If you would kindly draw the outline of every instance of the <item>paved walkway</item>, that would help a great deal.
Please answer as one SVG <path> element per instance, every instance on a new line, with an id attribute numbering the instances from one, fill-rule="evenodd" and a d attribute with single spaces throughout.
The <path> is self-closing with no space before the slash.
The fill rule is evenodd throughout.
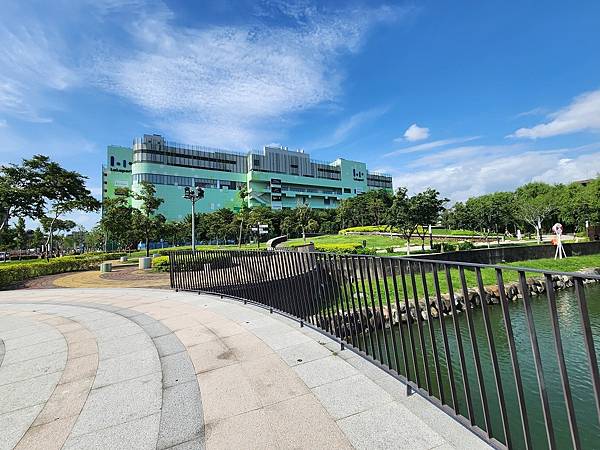
<path id="1" fill-rule="evenodd" d="M 261 309 L 212 296 L 147 289 L 40 289 L 0 292 L 0 449 L 164 449 L 365 448 L 405 448 L 410 449 L 487 448 L 482 441 L 416 394 L 407 398 L 403 385 L 380 370 L 312 330 Z"/>

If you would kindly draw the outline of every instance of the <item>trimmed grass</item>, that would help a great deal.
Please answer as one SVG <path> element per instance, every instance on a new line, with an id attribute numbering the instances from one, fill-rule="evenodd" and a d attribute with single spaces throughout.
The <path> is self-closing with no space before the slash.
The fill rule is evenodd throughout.
<path id="1" fill-rule="evenodd" d="M 336 235 L 326 235 L 307 238 L 306 243 L 313 242 L 316 244 L 326 244 L 330 245 L 341 244 L 349 244 L 362 245 L 362 241 L 367 241 L 367 248 L 384 249 L 391 247 L 402 247 L 406 245 L 406 241 L 402 238 L 379 235 L 348 235 L 338 234 Z M 296 246 L 304 244 L 302 238 L 290 239 L 284 244 L 287 246 Z M 417 244 L 416 240 L 413 244 Z"/>
<path id="2" fill-rule="evenodd" d="M 478 236 L 482 233 L 476 231 L 468 230 L 454 230 L 439 228 L 432 228 L 432 235 L 437 236 L 437 235 L 458 236 Z M 340 230 L 340 234 L 343 234 L 347 232 L 388 232 L 390 231 L 387 227 L 383 225 L 377 226 L 366 226 L 352 227 Z M 495 234 L 491 234 L 489 238 L 495 237 Z M 391 231 L 397 231 L 396 229 Z"/>
<path id="3" fill-rule="evenodd" d="M 600 254 L 597 255 L 574 256 L 561 260 L 545 259 L 520 261 L 501 265 L 507 267 L 503 272 L 503 279 L 506 286 L 519 280 L 518 271 L 510 269 L 515 267 L 565 272 L 576 272 L 588 268 L 600 268 Z M 484 286 L 497 285 L 496 269 L 482 269 L 481 273 Z M 458 268 L 452 268 L 450 272 L 452 285 L 455 293 L 462 295 L 462 286 Z M 446 273 L 438 268 L 438 277 L 441 295 L 449 292 Z M 477 279 L 475 271 L 464 270 L 467 287 L 477 289 Z M 433 273 L 425 273 L 425 278 L 429 297 L 435 297 L 435 287 Z M 422 275 L 417 273 L 415 279 L 417 294 L 422 299 L 425 295 L 423 284 Z M 391 296 L 393 296 L 393 278 L 390 274 L 389 264 L 386 268 L 386 279 Z M 406 273 L 407 292 L 410 299 L 414 297 L 410 274 Z M 403 301 L 402 286 L 402 280 L 398 273 L 396 279 L 400 297 Z M 381 277 L 381 268 L 378 266 L 380 280 L 379 285 L 382 295 L 385 291 L 385 285 Z M 531 272 L 526 272 L 526 278 L 541 278 L 542 274 Z M 368 282 L 366 281 L 366 287 L 368 292 Z"/>

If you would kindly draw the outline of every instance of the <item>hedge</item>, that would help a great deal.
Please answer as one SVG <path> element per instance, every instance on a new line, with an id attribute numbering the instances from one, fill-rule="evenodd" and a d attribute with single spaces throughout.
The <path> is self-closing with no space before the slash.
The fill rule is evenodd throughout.
<path id="1" fill-rule="evenodd" d="M 152 267 L 155 271 L 162 272 L 168 272 L 170 269 L 169 256 L 157 256 L 159 257 L 154 257 L 152 260 Z"/>
<path id="2" fill-rule="evenodd" d="M 99 263 L 109 260 L 116 259 L 125 254 L 122 253 L 101 253 L 97 254 L 88 254 L 53 258 L 48 261 L 44 259 L 40 259 L 33 261 L 14 263 L 5 263 L 6 265 L 0 263 L 0 288 L 8 288 L 26 280 L 40 276 L 57 274 L 67 272 L 87 270 L 97 268 Z"/>

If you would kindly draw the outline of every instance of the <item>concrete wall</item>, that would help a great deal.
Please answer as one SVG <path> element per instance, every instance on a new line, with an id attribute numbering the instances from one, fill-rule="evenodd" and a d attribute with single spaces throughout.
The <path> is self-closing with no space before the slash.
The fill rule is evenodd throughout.
<path id="1" fill-rule="evenodd" d="M 434 254 L 416 255 L 411 258 L 427 259 L 441 261 L 447 261 L 466 262 L 484 264 L 496 264 L 504 262 L 510 263 L 511 262 L 533 259 L 553 258 L 555 253 L 556 247 L 547 243 L 546 245 L 528 246 L 503 247 L 487 249 L 478 249 L 466 251 L 459 251 Z M 567 256 L 575 256 L 596 254 L 600 253 L 600 241 L 596 242 L 576 243 L 563 244 Z"/>

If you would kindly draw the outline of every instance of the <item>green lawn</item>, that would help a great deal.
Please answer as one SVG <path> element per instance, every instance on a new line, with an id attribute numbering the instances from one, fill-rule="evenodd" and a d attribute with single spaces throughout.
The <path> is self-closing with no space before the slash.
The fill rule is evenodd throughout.
<path id="1" fill-rule="evenodd" d="M 406 241 L 402 238 L 379 235 L 349 235 L 337 234 L 335 235 L 326 235 L 307 238 L 306 243 L 313 242 L 316 244 L 326 244 L 330 245 L 335 244 L 351 244 L 362 245 L 363 241 L 367 241 L 367 247 L 378 249 L 385 249 L 389 247 L 402 247 L 406 245 Z M 285 246 L 296 246 L 304 244 L 302 238 L 295 238 L 286 242 Z M 413 245 L 420 243 L 420 240 L 413 241 Z"/>
<path id="2" fill-rule="evenodd" d="M 576 272 L 588 268 L 600 268 L 600 254 L 584 256 L 574 256 L 562 260 L 546 259 L 520 261 L 502 265 L 508 269 L 503 270 L 503 278 L 505 285 L 518 281 L 518 272 L 509 268 L 514 267 L 527 268 L 565 272 Z M 481 273 L 484 286 L 497 285 L 496 273 L 495 269 L 482 269 Z M 451 269 L 450 271 L 453 288 L 456 293 L 462 293 L 461 281 L 458 269 Z M 475 271 L 465 270 L 465 278 L 468 288 L 477 288 L 477 280 Z M 441 294 L 448 293 L 448 285 L 445 272 L 438 269 L 438 277 Z M 430 297 L 435 296 L 435 287 L 433 274 L 428 272 L 425 276 L 428 290 Z M 421 274 L 416 273 L 415 277 L 417 292 L 419 298 L 425 297 Z M 393 289 L 393 279 L 390 275 L 390 268 L 386 265 L 386 279 L 391 293 Z M 412 284 L 410 277 L 406 272 L 406 279 L 409 298 L 413 298 Z M 402 278 L 397 274 L 397 284 L 400 296 L 402 299 Z M 542 273 L 526 272 L 527 278 L 534 277 L 543 277 Z M 383 279 L 380 279 L 379 286 L 383 295 L 385 291 L 385 285 Z M 381 278 L 381 269 L 378 265 L 379 277 Z M 365 289 L 369 290 L 367 282 Z"/>
<path id="3" fill-rule="evenodd" d="M 432 235 L 437 236 L 437 235 L 458 236 L 477 236 L 482 234 L 476 231 L 468 230 L 453 230 L 441 228 L 432 228 Z M 390 231 L 384 224 L 379 226 L 363 226 L 347 228 L 340 231 L 341 235 L 347 232 L 388 232 Z M 489 238 L 495 237 L 495 234 L 491 234 Z M 397 231 L 396 229 L 391 231 Z"/>

